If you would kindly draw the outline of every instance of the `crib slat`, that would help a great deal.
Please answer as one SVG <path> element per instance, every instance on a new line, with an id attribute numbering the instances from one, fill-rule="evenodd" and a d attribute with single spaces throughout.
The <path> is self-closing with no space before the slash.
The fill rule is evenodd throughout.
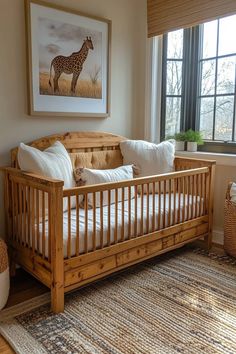
<path id="1" fill-rule="evenodd" d="M 93 237 L 92 235 L 93 241 L 92 241 L 93 243 L 93 251 L 97 250 L 96 249 L 96 194 L 97 193 L 93 192 Z"/>
<path id="2" fill-rule="evenodd" d="M 204 174 L 204 195 L 203 210 L 205 216 L 206 213 L 206 209 L 207 195 L 206 182 L 207 184 L 207 176 L 208 175 Z"/>
<path id="3" fill-rule="evenodd" d="M 180 218 L 181 220 L 180 216 L 181 216 L 180 212 L 181 208 L 181 178 L 179 178 L 177 179 L 178 187 L 178 218 L 177 223 L 180 223 Z"/>
<path id="4" fill-rule="evenodd" d="M 170 226 L 171 224 L 171 218 L 172 206 L 172 202 L 171 198 L 172 194 L 171 185 L 172 185 L 171 183 L 171 179 L 169 179 L 168 188 L 168 195 L 169 199 L 168 204 L 168 225 L 166 226 Z"/>
<path id="5" fill-rule="evenodd" d="M 22 191 L 21 184 L 19 184 L 18 187 L 18 194 L 19 192 L 18 197 L 19 197 L 18 199 L 19 211 L 18 209 L 19 221 L 19 230 L 18 235 L 20 243 L 22 244 Z"/>
<path id="6" fill-rule="evenodd" d="M 192 176 L 194 177 L 194 198 L 195 196 L 194 203 L 194 218 L 196 217 L 197 213 L 197 177 L 196 175 Z"/>
<path id="7" fill-rule="evenodd" d="M 128 239 L 132 238 L 131 237 L 131 188 L 129 185 L 128 190 Z"/>
<path id="8" fill-rule="evenodd" d="M 176 179 L 174 179 L 173 184 L 173 191 L 174 199 L 173 204 L 174 202 L 173 209 L 173 220 L 172 224 L 173 226 L 176 222 L 176 195 L 177 191 L 176 186 Z"/>
<path id="9" fill-rule="evenodd" d="M 85 253 L 88 253 L 88 196 L 87 192 L 84 196 L 84 203 L 85 219 L 85 236 L 84 236 L 85 238 L 84 243 L 85 249 Z"/>
<path id="10" fill-rule="evenodd" d="M 100 194 L 100 247 L 102 250 L 103 246 L 103 232 L 104 234 L 103 225 L 103 191 L 101 191 Z"/>
<path id="11" fill-rule="evenodd" d="M 124 207 L 125 191 L 123 186 L 122 189 L 122 220 L 121 235 L 121 240 L 124 241 L 124 226 L 125 228 L 124 223 L 125 222 L 124 215 L 124 211 L 125 213 Z"/>
<path id="12" fill-rule="evenodd" d="M 79 240 L 80 232 L 79 224 L 80 216 L 79 199 L 79 195 L 77 195 L 76 198 L 76 256 L 78 256 L 80 252 L 80 238 Z"/>
<path id="13" fill-rule="evenodd" d="M 116 245 L 118 238 L 118 189 L 115 189 L 115 222 L 114 237 L 114 242 Z"/>
<path id="14" fill-rule="evenodd" d="M 163 183 L 163 206 L 164 210 L 163 215 L 163 227 L 166 227 L 166 180 L 164 180 Z"/>
<path id="15" fill-rule="evenodd" d="M 138 227 L 137 212 L 138 207 L 137 205 L 137 201 L 138 193 L 137 186 L 135 186 L 135 219 L 134 230 L 134 234 L 136 238 L 138 234 Z"/>
<path id="16" fill-rule="evenodd" d="M 190 215 L 190 209 L 189 211 L 190 207 L 189 209 L 190 201 L 190 178 L 191 177 L 187 176 L 187 220 L 191 219 L 190 218 L 189 213 Z"/>
<path id="17" fill-rule="evenodd" d="M 34 255 L 35 251 L 35 191 L 32 187 L 31 190 L 31 196 L 32 194 L 31 203 L 31 229 L 32 245 L 32 250 Z"/>
<path id="18" fill-rule="evenodd" d="M 52 233 L 51 226 L 51 222 L 49 222 L 48 225 L 48 241 L 47 239 L 48 243 L 48 259 L 50 263 L 51 257 L 51 243 Z M 48 214 L 49 221 L 51 220 L 52 208 L 52 203 L 50 193 L 48 196 L 48 203 L 49 207 Z"/>
<path id="19" fill-rule="evenodd" d="M 194 179 L 192 175 L 191 178 L 191 220 L 194 216 Z"/>
<path id="20" fill-rule="evenodd" d="M 67 248 L 67 257 L 70 258 L 71 258 L 71 200 L 69 196 L 68 199 L 68 209 L 67 213 L 68 217 L 68 231 Z"/>
<path id="21" fill-rule="evenodd" d="M 205 175 L 201 174 L 200 177 L 200 205 L 199 216 L 202 216 L 203 214 L 203 203 L 202 205 L 203 197 L 203 176 Z"/>
<path id="22" fill-rule="evenodd" d="M 16 217 L 15 208 L 15 194 L 14 192 L 15 188 L 15 184 L 12 180 L 11 185 L 11 190 L 12 206 L 12 215 L 13 219 L 12 226 L 13 224 L 12 233 L 12 239 L 14 240 L 16 239 L 15 234 L 16 236 L 15 221 Z"/>
<path id="23" fill-rule="evenodd" d="M 36 211 L 36 252 L 39 253 L 39 240 L 40 236 L 39 231 L 39 190 L 36 190 L 36 209 L 35 207 Z"/>
<path id="24" fill-rule="evenodd" d="M 42 192 L 42 253 L 44 259 L 45 257 L 45 192 Z"/>
<path id="25" fill-rule="evenodd" d="M 110 246 L 111 240 L 110 241 L 111 231 L 111 192 L 112 191 L 108 190 L 108 207 L 107 205 L 108 209 L 108 224 L 107 239 L 107 245 Z"/>
<path id="26" fill-rule="evenodd" d="M 23 226 L 24 224 L 23 230 L 24 240 L 24 244 L 26 247 L 26 242 L 27 226 L 27 202 L 26 198 L 27 192 L 27 188 L 25 185 L 23 188 L 23 209 L 24 217 Z"/>
<path id="27" fill-rule="evenodd" d="M 185 199 L 186 189 L 186 180 L 184 176 L 183 179 L 183 192 L 182 190 L 183 194 L 183 201 L 182 216 L 182 222 L 186 221 L 185 220 L 185 211 L 186 203 Z"/>
<path id="28" fill-rule="evenodd" d="M 202 174 L 201 177 L 201 215 L 204 215 L 204 190 L 205 178 L 205 174 Z"/>
<path id="29" fill-rule="evenodd" d="M 161 181 L 158 181 L 158 230 L 160 230 L 161 226 Z"/>
<path id="30" fill-rule="evenodd" d="M 205 189 L 206 187 L 206 193 L 205 191 L 206 196 L 205 209 L 207 214 L 209 214 L 209 190 L 210 176 L 208 172 L 206 175 L 206 184 Z"/>
<path id="31" fill-rule="evenodd" d="M 155 230 L 155 182 L 153 182 L 152 187 L 152 232 L 156 231 Z"/>
<path id="32" fill-rule="evenodd" d="M 199 175 L 199 209 L 198 216 L 201 216 L 202 214 L 202 175 Z"/>
<path id="33" fill-rule="evenodd" d="M 149 233 L 149 183 L 147 183 L 146 186 L 146 233 Z"/>
<path id="34" fill-rule="evenodd" d="M 144 186 L 142 183 L 141 188 L 141 224 L 140 226 L 141 234 L 144 234 L 144 221 L 143 219 L 144 215 L 143 217 L 144 211 Z"/>
<path id="35" fill-rule="evenodd" d="M 199 177 L 201 176 L 197 175 L 196 176 L 196 208 L 195 217 L 198 217 L 199 215 L 200 199 L 198 202 L 200 192 Z"/>
<path id="36" fill-rule="evenodd" d="M 19 242 L 19 206 L 18 189 L 18 185 L 19 184 L 15 183 L 15 203 L 16 219 L 16 241 Z"/>
<path id="37" fill-rule="evenodd" d="M 27 243 L 29 248 L 31 247 L 30 243 L 31 243 L 31 213 L 31 189 L 32 188 L 28 187 L 27 196 L 28 197 L 27 200 L 27 239 L 28 237 Z"/>

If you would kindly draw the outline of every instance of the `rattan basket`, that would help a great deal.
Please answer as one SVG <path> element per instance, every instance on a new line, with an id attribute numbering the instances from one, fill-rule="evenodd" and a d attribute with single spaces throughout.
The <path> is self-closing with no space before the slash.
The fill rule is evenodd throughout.
<path id="1" fill-rule="evenodd" d="M 229 183 L 227 190 L 224 208 L 224 248 L 227 254 L 232 255 L 230 256 L 236 257 L 236 203 L 231 201 L 230 192 L 230 191 L 232 183 L 233 182 Z"/>
<path id="2" fill-rule="evenodd" d="M 7 248 L 5 243 L 1 238 L 0 240 L 0 310 L 4 307 L 7 301 L 9 293 L 10 282 L 9 281 L 9 268 L 8 261 Z"/>

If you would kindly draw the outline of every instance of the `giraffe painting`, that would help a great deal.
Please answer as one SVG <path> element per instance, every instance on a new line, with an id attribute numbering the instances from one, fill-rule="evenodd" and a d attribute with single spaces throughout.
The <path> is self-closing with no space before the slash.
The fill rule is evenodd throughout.
<path id="1" fill-rule="evenodd" d="M 52 69 L 54 70 L 53 85 L 53 93 L 59 93 L 59 88 L 58 81 L 62 73 L 69 74 L 73 74 L 71 82 L 71 94 L 75 96 L 75 92 L 78 79 L 83 68 L 84 63 L 87 58 L 89 51 L 94 49 L 93 44 L 91 37 L 86 37 L 83 43 L 81 48 L 78 52 L 74 52 L 69 56 L 63 56 L 61 55 L 57 56 L 51 61 L 50 70 L 49 86 L 52 87 L 51 76 L 52 78 Z"/>

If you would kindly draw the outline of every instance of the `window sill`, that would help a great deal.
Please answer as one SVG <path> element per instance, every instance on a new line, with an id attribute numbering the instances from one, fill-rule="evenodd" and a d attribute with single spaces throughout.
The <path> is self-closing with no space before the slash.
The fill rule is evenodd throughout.
<path id="1" fill-rule="evenodd" d="M 194 158 L 211 160 L 215 160 L 217 165 L 226 166 L 236 166 L 236 155 L 230 154 L 217 153 L 207 152 L 198 151 L 196 152 L 180 151 L 176 151 L 175 155 L 181 157 L 189 157 Z"/>

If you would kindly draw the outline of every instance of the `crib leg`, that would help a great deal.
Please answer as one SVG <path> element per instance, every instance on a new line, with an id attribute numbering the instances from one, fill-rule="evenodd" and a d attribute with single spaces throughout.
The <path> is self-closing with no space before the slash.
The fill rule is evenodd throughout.
<path id="1" fill-rule="evenodd" d="M 206 249 L 207 249 L 209 252 L 212 246 L 212 235 L 210 231 L 207 236 L 204 237 L 204 241 Z"/>
<path id="2" fill-rule="evenodd" d="M 52 284 L 51 291 L 51 308 L 54 313 L 60 313 L 64 311 L 64 287 L 62 286 L 57 286 L 55 283 L 54 287 Z"/>

